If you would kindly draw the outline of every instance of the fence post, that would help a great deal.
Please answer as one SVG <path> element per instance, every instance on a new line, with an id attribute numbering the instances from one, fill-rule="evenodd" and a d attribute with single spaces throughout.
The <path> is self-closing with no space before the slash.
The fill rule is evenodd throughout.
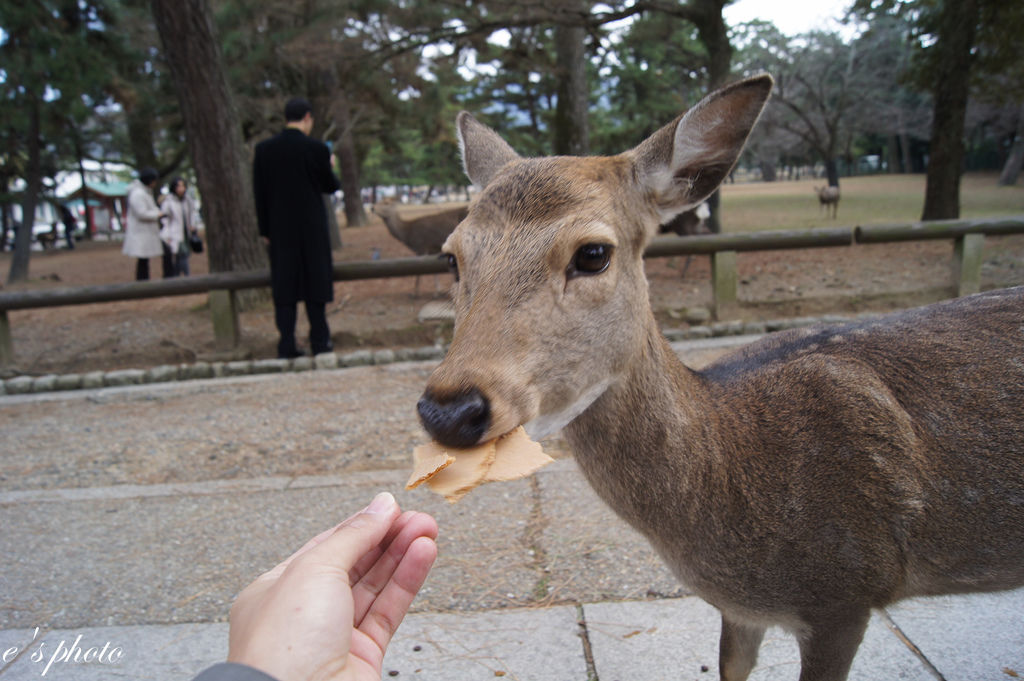
<path id="1" fill-rule="evenodd" d="M 7 310 L 0 310 L 0 367 L 7 367 L 13 364 L 14 359 L 13 348 L 13 344 Z"/>
<path id="2" fill-rule="evenodd" d="M 232 289 L 215 289 L 209 291 L 209 302 L 215 337 L 215 346 L 218 351 L 224 351 L 234 349 L 239 345 L 240 337 L 238 311 L 236 291 Z"/>
<path id="3" fill-rule="evenodd" d="M 718 321 L 734 318 L 737 312 L 737 288 L 736 251 L 716 251 L 711 255 L 712 285 L 714 316 Z"/>
<path id="4" fill-rule="evenodd" d="M 984 233 L 971 233 L 957 237 L 955 241 L 953 264 L 954 279 L 958 297 L 980 292 L 980 278 L 983 259 Z"/>

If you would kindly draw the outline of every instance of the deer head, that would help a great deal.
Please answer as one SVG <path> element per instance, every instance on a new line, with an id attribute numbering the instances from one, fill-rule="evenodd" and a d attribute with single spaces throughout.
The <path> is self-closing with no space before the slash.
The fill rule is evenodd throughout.
<path id="1" fill-rule="evenodd" d="M 642 258 L 645 246 L 664 221 L 705 201 L 731 170 L 771 91 L 772 79 L 762 74 L 713 93 L 633 149 L 612 157 L 522 158 L 492 130 L 462 111 L 456 121 L 466 176 L 482 191 L 464 221 L 449 237 L 443 250 L 454 273 L 455 334 L 447 356 L 431 377 L 418 407 L 424 427 L 437 441 L 452 447 L 468 446 L 497 437 L 523 424 L 535 439 L 557 431 L 579 415 L 648 350 L 646 342 L 653 325 Z"/>

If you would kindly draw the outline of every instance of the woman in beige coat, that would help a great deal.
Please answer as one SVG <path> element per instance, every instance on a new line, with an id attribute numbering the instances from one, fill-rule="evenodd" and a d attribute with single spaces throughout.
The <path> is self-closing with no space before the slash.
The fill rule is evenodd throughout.
<path id="1" fill-rule="evenodd" d="M 131 257 L 137 258 L 136 271 L 136 280 L 149 280 L 149 258 L 162 256 L 163 249 L 159 234 L 161 218 L 165 215 L 156 204 L 153 195 L 158 176 L 156 171 L 151 168 L 143 168 L 139 173 L 139 177 L 130 185 L 127 195 L 127 214 L 125 235 L 122 252 Z"/>
<path id="2" fill-rule="evenodd" d="M 167 216 L 163 223 L 160 235 L 164 245 L 164 258 L 170 260 L 167 264 L 169 272 L 165 272 L 165 276 L 186 276 L 190 275 L 189 259 L 191 252 L 189 241 L 191 236 L 197 233 L 198 215 L 191 197 L 187 195 L 187 185 L 183 178 L 175 177 L 168 186 L 169 192 L 161 205 Z"/>

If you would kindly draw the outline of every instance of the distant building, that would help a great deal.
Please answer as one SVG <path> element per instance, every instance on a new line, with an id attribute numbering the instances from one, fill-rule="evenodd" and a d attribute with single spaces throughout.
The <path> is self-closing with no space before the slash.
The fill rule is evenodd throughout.
<path id="1" fill-rule="evenodd" d="M 99 235 L 109 235 L 113 232 L 123 232 L 124 228 L 125 202 L 130 182 L 101 182 L 87 181 L 84 187 L 81 187 L 66 198 L 66 202 L 73 205 L 84 203 L 85 209 L 84 218 L 86 231 L 90 238 Z"/>

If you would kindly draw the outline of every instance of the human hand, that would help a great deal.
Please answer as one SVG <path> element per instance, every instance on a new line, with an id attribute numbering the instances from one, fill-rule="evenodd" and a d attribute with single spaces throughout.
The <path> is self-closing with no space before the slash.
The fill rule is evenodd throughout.
<path id="1" fill-rule="evenodd" d="M 318 535 L 289 558 L 254 581 L 240 593 L 231 609 L 228 661 L 249 665 L 284 681 L 381 679 L 384 652 L 436 558 L 437 524 L 430 515 L 411 511 L 402 513 L 391 494 L 381 492 L 369 506 L 332 529 Z"/>

